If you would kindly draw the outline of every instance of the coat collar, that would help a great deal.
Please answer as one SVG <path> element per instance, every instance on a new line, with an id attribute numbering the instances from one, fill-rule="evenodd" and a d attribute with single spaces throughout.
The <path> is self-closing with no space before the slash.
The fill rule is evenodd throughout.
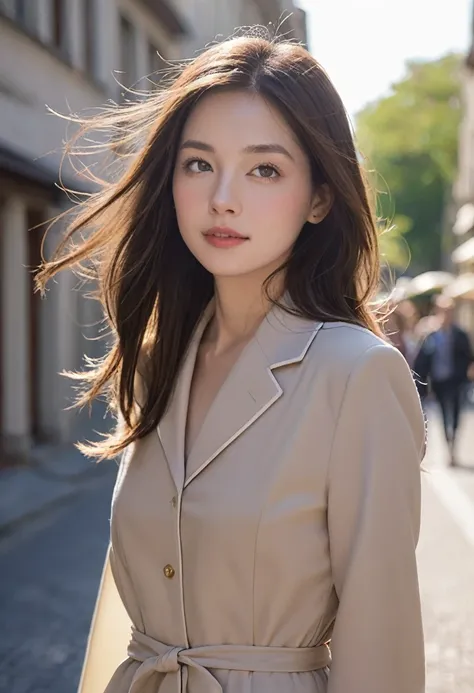
<path id="1" fill-rule="evenodd" d="M 177 490 L 181 491 L 185 487 L 283 395 L 283 391 L 272 371 L 281 367 L 302 361 L 322 324 L 292 315 L 277 307 L 273 307 L 262 322 L 254 336 L 245 347 L 211 405 L 185 465 L 185 432 L 189 395 L 198 348 L 204 331 L 214 312 L 214 301 L 210 302 L 194 333 L 169 406 L 158 427 L 158 432 Z M 285 297 L 284 303 L 289 304 L 289 299 Z"/>

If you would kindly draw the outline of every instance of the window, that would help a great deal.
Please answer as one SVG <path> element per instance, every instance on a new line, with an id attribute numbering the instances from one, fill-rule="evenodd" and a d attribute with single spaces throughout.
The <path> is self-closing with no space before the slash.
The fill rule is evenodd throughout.
<path id="1" fill-rule="evenodd" d="M 66 44 L 65 38 L 65 0 L 52 0 L 51 5 L 52 27 L 51 36 L 53 45 L 62 51 Z"/>
<path id="2" fill-rule="evenodd" d="M 12 19 L 24 29 L 31 33 L 37 33 L 37 4 L 32 2 L 29 0 L 0 0 L 0 11 Z"/>
<path id="3" fill-rule="evenodd" d="M 15 19 L 20 25 L 27 26 L 27 14 L 28 16 L 27 1 L 25 0 L 18 0 L 14 3 L 15 7 L 14 9 L 15 15 Z M 31 7 L 31 2 L 30 5 Z"/>
<path id="4" fill-rule="evenodd" d="M 62 53 L 64 57 L 68 58 L 68 43 L 66 19 L 67 5 L 67 0 L 49 0 L 50 13 L 48 13 L 49 25 L 45 30 L 46 36 L 40 36 L 40 19 L 45 8 L 41 3 L 36 0 L 0 0 L 0 13 L 9 17 L 30 34 L 45 40 Z"/>
<path id="5" fill-rule="evenodd" d="M 91 75 L 95 76 L 96 70 L 96 35 L 95 28 L 96 24 L 95 5 L 95 0 L 84 0 L 83 4 L 84 10 L 84 20 L 83 24 L 84 28 L 84 50 L 85 70 Z"/>
<path id="6" fill-rule="evenodd" d="M 136 71 L 135 34 L 134 25 L 126 18 L 121 15 L 120 24 L 120 40 L 121 62 L 121 73 L 118 80 L 126 87 L 132 87 L 137 78 Z"/>
<path id="7" fill-rule="evenodd" d="M 6 15 L 11 18 L 14 18 L 15 14 L 15 0 L 0 0 L 0 12 Z"/>

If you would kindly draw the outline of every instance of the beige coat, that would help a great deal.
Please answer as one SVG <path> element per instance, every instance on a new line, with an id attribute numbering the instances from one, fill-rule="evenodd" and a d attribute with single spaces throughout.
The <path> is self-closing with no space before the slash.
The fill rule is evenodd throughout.
<path id="1" fill-rule="evenodd" d="M 317 324 L 273 310 L 241 355 L 213 403 L 184 468 L 184 437 L 188 396 L 198 343 L 212 311 L 209 307 L 192 342 L 171 404 L 158 429 L 130 449 L 122 464 L 112 503 L 111 546 L 96 610 L 80 689 L 81 693 L 201 693 L 424 693 L 424 653 L 415 552 L 420 523 L 420 469 L 425 431 L 419 400 L 409 369 L 400 354 L 365 329 L 341 323 Z"/>

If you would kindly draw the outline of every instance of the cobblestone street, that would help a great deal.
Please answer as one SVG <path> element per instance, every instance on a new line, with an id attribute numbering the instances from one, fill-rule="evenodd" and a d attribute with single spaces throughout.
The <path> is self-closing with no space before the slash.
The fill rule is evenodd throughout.
<path id="1" fill-rule="evenodd" d="M 107 541 L 110 498 L 114 475 L 112 469 L 110 474 L 101 475 L 89 482 L 77 497 L 22 526 L 0 541 L 0 611 L 2 615 L 2 628 L 0 632 L 0 690 L 10 693 L 75 693 Z M 424 616 L 427 663 L 427 693 L 474 693 L 474 474 L 470 469 L 474 469 L 474 411 L 465 415 L 459 457 L 465 468 L 447 469 L 445 463 L 445 449 L 440 430 L 438 415 L 430 411 L 430 441 L 426 462 L 429 473 L 424 475 L 423 490 L 424 498 L 422 533 L 418 552 Z"/>

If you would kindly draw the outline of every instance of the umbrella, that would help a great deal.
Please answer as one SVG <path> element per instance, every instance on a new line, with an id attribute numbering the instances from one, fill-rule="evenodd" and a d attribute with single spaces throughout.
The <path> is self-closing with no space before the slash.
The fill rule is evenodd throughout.
<path id="1" fill-rule="evenodd" d="M 412 297 L 443 290 L 452 283 L 455 278 L 454 274 L 442 271 L 430 271 L 420 274 L 412 279 L 405 288 L 405 290 L 407 297 Z"/>
<path id="2" fill-rule="evenodd" d="M 456 277 L 452 283 L 444 289 L 443 294 L 451 298 L 461 298 L 474 300 L 474 273 L 466 272 Z"/>

